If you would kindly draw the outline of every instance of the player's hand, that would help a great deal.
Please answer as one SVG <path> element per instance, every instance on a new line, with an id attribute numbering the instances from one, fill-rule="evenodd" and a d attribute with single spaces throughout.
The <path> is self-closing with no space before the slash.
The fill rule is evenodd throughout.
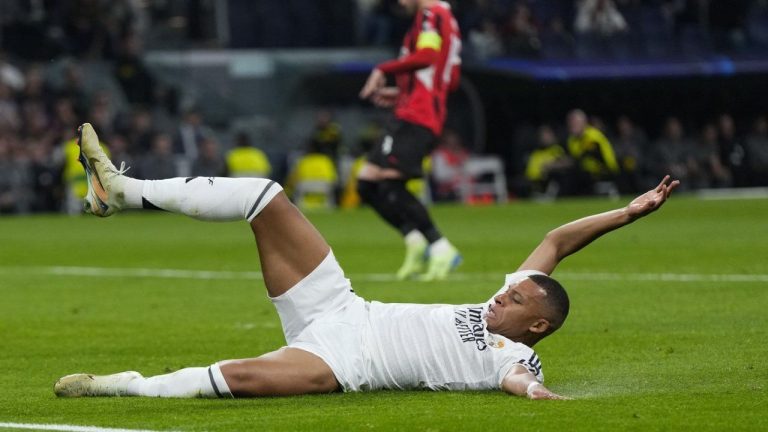
<path id="1" fill-rule="evenodd" d="M 551 391 L 542 385 L 534 385 L 527 394 L 528 398 L 532 400 L 571 400 L 571 398 L 559 395 Z"/>
<path id="2" fill-rule="evenodd" d="M 386 85 L 386 76 L 380 69 L 374 68 L 361 91 L 360 90 L 359 97 L 362 99 L 366 99 L 370 97 L 377 91 L 382 88 Z"/>
<path id="3" fill-rule="evenodd" d="M 377 107 L 388 108 L 394 106 L 401 91 L 396 87 L 383 87 L 376 91 L 373 95 L 371 100 Z"/>
<path id="4" fill-rule="evenodd" d="M 676 187 L 680 184 L 679 180 L 672 181 L 670 176 L 666 175 L 662 180 L 657 187 L 634 199 L 627 207 L 628 214 L 633 220 L 647 215 L 660 208 Z"/>

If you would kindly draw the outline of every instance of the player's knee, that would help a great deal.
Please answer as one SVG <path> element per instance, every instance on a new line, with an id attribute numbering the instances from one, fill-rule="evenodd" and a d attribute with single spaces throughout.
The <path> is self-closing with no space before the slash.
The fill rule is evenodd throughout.
<path id="1" fill-rule="evenodd" d="M 246 397 L 263 396 L 268 395 L 266 381 L 264 375 L 260 369 L 256 368 L 249 362 L 235 361 L 231 361 L 221 366 L 221 371 L 223 375 L 231 393 L 235 396 L 240 397 Z"/>
<path id="2" fill-rule="evenodd" d="M 378 198 L 384 202 L 393 205 L 399 202 L 402 198 L 404 193 L 408 193 L 405 185 L 405 181 L 400 179 L 388 179 L 380 182 L 378 193 Z"/>
<path id="3" fill-rule="evenodd" d="M 366 180 L 358 180 L 357 185 L 357 191 L 363 202 L 370 204 L 375 198 L 377 194 L 378 188 L 378 182 L 374 182 Z"/>

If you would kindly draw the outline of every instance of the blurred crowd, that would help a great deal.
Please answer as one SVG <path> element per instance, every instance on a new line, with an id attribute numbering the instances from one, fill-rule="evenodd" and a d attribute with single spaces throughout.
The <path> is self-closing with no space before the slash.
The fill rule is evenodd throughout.
<path id="1" fill-rule="evenodd" d="M 673 55 L 699 55 L 715 52 L 745 52 L 768 47 L 768 4 L 761 0 L 733 0 L 725 1 L 703 0 L 463 0 L 451 2 L 465 38 L 466 52 L 470 59 L 483 60 L 498 57 L 549 58 L 610 58 L 667 57 Z M 397 6 L 397 0 L 360 0 L 361 7 L 367 12 L 366 43 L 395 45 L 402 26 L 402 13 Z"/>
<path id="2" fill-rule="evenodd" d="M 711 188 L 768 186 L 768 118 L 765 114 L 752 119 L 743 119 L 739 125 L 730 114 L 724 113 L 702 124 L 686 124 L 675 116 L 667 117 L 657 136 L 652 139 L 626 115 L 618 116 L 614 124 L 607 124 L 602 118 L 595 116 L 589 117 L 581 109 L 568 113 L 564 129 L 548 124 L 540 125 L 527 157 L 522 193 L 551 198 L 567 195 L 634 193 L 646 189 L 648 185 L 667 174 L 681 180 L 681 188 L 689 190 Z"/>
<path id="3" fill-rule="evenodd" d="M 144 1 L 140 0 L 3 0 L 0 4 L 0 46 L 14 54 L 41 60 L 66 55 L 82 58 L 117 58 L 125 35 L 138 34 L 153 48 L 207 47 L 256 48 L 369 46 L 397 47 L 411 20 L 396 0 L 228 0 L 221 1 L 187 0 Z M 698 56 L 716 52 L 748 52 L 768 49 L 768 1 L 757 0 L 449 0 L 462 30 L 467 60 L 482 60 L 499 57 L 558 58 L 623 58 L 684 56 Z"/>
<path id="4" fill-rule="evenodd" d="M 184 23 L 188 38 L 211 36 L 195 20 L 211 3 L 202 1 L 143 2 L 131 0 L 10 1 L 0 1 L 0 80 L 0 213 L 55 212 L 78 213 L 88 184 L 77 160 L 76 127 L 85 120 L 94 124 L 113 160 L 126 162 L 133 177 L 150 179 L 178 176 L 270 176 L 286 183 L 287 191 L 311 205 L 357 206 L 354 179 L 365 152 L 382 134 L 382 125 L 371 123 L 346 136 L 330 111 L 319 110 L 304 151 L 272 158 L 256 147 L 258 139 L 236 130 L 230 135 L 214 132 L 197 106 L 181 102 L 176 89 L 155 79 L 142 60 L 148 30 L 156 21 Z M 734 118 L 726 113 L 699 124 L 671 116 L 656 130 L 644 130 L 625 115 L 605 120 L 576 110 L 559 124 L 542 124 L 531 138 L 514 144 L 526 147 L 525 161 L 506 161 L 507 173 L 499 161 L 471 154 L 459 133 L 447 130 L 431 158 L 424 162 L 430 177 L 410 182 L 409 189 L 426 200 L 466 200 L 468 186 L 490 175 L 498 188 L 507 189 L 499 177 L 510 179 L 514 194 L 550 197 L 595 193 L 612 194 L 641 190 L 663 173 L 671 173 L 691 189 L 723 187 L 768 186 L 768 121 L 764 115 L 753 118 Z M 484 58 L 498 55 L 551 56 L 555 53 L 578 56 L 581 51 L 621 53 L 613 45 L 642 39 L 653 16 L 675 41 L 671 49 L 696 42 L 735 51 L 764 43 L 764 34 L 750 22 L 765 19 L 766 1 L 606 0 L 557 1 L 531 0 L 469 0 L 458 2 L 456 9 L 472 55 Z M 358 0 L 361 44 L 398 44 L 403 31 L 396 26 L 408 23 L 393 0 Z M 640 48 L 653 50 L 650 40 L 641 42 Z M 605 37 L 618 34 L 632 37 Z"/>

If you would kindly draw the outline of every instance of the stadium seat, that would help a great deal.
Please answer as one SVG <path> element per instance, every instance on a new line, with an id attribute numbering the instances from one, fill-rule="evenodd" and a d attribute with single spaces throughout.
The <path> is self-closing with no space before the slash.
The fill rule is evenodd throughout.
<path id="1" fill-rule="evenodd" d="M 464 168 L 466 179 L 460 187 L 460 194 L 463 202 L 474 202 L 478 197 L 489 196 L 493 196 L 496 201 L 500 203 L 506 202 L 508 197 L 507 192 L 506 176 L 502 160 L 496 156 L 472 156 L 466 162 Z"/>

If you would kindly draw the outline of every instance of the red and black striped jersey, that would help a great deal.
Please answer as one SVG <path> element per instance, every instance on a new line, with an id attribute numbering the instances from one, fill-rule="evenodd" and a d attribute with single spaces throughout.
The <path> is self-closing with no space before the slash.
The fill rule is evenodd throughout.
<path id="1" fill-rule="evenodd" d="M 384 72 L 395 74 L 396 82 L 400 92 L 395 108 L 396 118 L 426 127 L 436 135 L 441 135 L 446 116 L 446 102 L 448 93 L 457 88 L 460 75 L 460 65 L 461 37 L 458 25 L 447 3 L 440 1 L 418 11 L 411 27 L 405 35 L 398 60 L 384 63 L 377 67 Z"/>

